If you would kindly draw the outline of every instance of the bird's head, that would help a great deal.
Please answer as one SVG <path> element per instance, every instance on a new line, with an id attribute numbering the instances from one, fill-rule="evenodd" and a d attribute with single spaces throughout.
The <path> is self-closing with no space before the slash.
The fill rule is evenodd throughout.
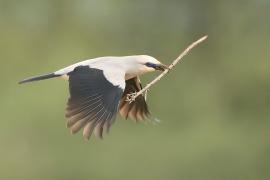
<path id="1" fill-rule="evenodd" d="M 168 67 L 160 62 L 156 59 L 153 57 L 146 55 L 139 55 L 136 59 L 138 64 L 139 64 L 140 71 L 142 71 L 142 73 L 151 72 L 156 70 L 163 71 L 167 69 L 168 69 Z"/>

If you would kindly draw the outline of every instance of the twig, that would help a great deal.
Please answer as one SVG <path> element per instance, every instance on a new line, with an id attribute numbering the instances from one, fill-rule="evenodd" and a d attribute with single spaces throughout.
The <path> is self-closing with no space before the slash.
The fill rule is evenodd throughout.
<path id="1" fill-rule="evenodd" d="M 158 81 L 172 69 L 184 56 L 188 54 L 188 52 L 194 48 L 195 47 L 202 42 L 207 39 L 208 36 L 207 35 L 199 39 L 191 44 L 175 59 L 166 70 L 161 73 L 161 74 L 148 84 L 141 90 L 139 92 L 135 92 L 127 95 L 126 101 L 129 101 L 127 102 L 132 103 L 138 96 L 142 94 L 146 91 L 153 85 Z"/>

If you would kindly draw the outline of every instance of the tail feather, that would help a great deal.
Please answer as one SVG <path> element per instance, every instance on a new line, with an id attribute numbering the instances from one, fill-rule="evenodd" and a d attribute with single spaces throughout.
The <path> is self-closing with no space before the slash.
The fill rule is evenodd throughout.
<path id="1" fill-rule="evenodd" d="M 57 75 L 53 73 L 49 73 L 49 74 L 42 75 L 28 78 L 18 82 L 20 83 L 18 84 L 28 83 L 29 82 L 42 80 L 52 78 L 61 76 L 62 75 Z"/>

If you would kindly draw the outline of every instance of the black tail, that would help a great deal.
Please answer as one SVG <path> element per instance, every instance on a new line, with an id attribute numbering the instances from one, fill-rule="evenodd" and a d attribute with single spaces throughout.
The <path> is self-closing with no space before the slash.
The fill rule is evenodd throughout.
<path id="1" fill-rule="evenodd" d="M 52 78 L 61 76 L 62 75 L 57 75 L 53 73 L 49 73 L 51 74 L 47 74 L 33 77 L 25 79 L 21 81 L 19 81 L 19 84 L 21 84 L 29 82 L 42 80 Z"/>

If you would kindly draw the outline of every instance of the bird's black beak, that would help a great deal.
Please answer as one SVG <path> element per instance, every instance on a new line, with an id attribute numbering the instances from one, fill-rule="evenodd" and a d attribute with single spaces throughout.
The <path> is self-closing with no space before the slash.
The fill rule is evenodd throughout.
<path id="1" fill-rule="evenodd" d="M 169 69 L 169 67 L 163 64 L 157 64 L 155 67 L 155 69 L 161 71 L 166 71 L 164 70 Z"/>

